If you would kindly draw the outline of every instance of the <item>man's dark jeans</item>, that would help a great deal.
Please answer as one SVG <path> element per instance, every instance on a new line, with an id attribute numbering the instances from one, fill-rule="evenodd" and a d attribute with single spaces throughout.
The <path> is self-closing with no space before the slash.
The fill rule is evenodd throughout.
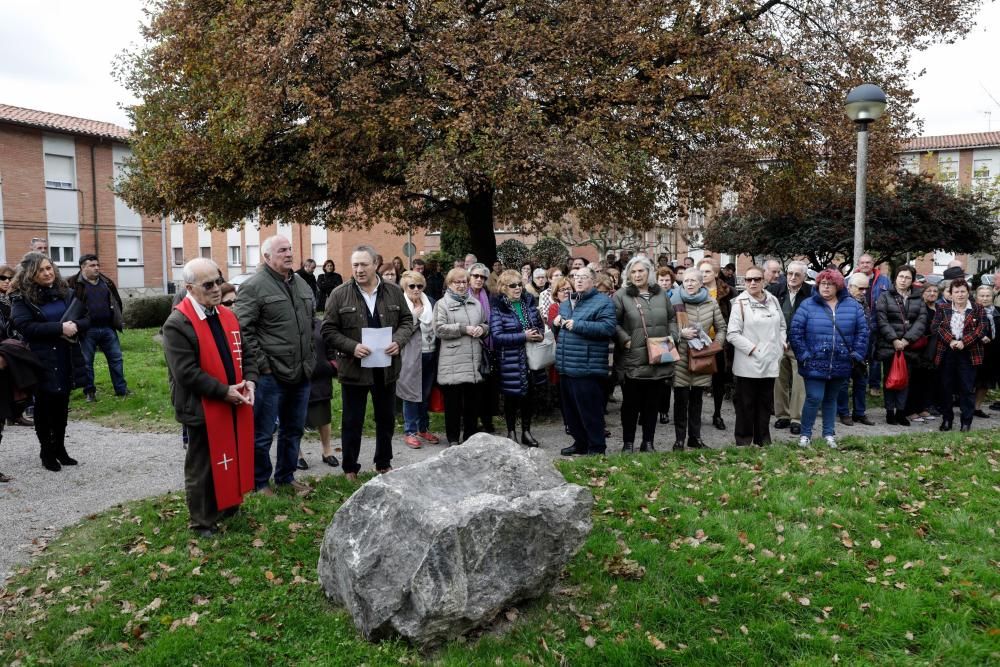
<path id="1" fill-rule="evenodd" d="M 96 350 L 100 349 L 104 354 L 107 360 L 115 394 L 124 395 L 127 391 L 127 384 L 124 376 L 123 365 L 123 357 L 117 332 L 112 327 L 91 327 L 80 340 L 81 349 L 86 365 L 86 384 L 84 388 L 84 393 L 91 393 L 95 391 L 94 371 L 93 366 Z"/>
<path id="2" fill-rule="evenodd" d="M 293 384 L 287 384 L 279 381 L 271 374 L 262 374 L 257 384 L 254 404 L 255 488 L 259 490 L 267 486 L 272 472 L 270 453 L 271 442 L 277 427 L 278 435 L 274 480 L 277 485 L 288 484 L 293 481 L 307 412 L 310 384 L 308 380 Z"/>

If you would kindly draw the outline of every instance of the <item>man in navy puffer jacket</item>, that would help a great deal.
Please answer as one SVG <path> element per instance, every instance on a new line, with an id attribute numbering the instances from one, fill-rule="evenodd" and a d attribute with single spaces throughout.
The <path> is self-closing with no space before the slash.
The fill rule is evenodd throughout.
<path id="1" fill-rule="evenodd" d="M 798 361 L 798 370 L 805 380 L 806 398 L 802 414 L 802 426 L 799 445 L 804 447 L 810 444 L 813 426 L 817 413 L 822 405 L 823 435 L 829 448 L 836 448 L 835 432 L 836 402 L 842 385 L 852 374 L 854 361 L 864 361 L 867 352 L 869 329 L 864 309 L 848 292 L 844 285 L 844 278 L 838 271 L 827 269 L 816 277 L 817 288 L 811 297 L 803 301 L 792 320 L 789 339 Z"/>
<path id="2" fill-rule="evenodd" d="M 608 374 L 608 345 L 616 330 L 616 312 L 611 299 L 594 288 L 596 274 L 591 267 L 573 269 L 572 277 L 576 297 L 562 302 L 558 315 L 553 322 L 553 326 L 560 328 L 556 352 L 556 366 L 560 376 L 560 388 L 565 420 L 574 439 L 573 445 L 560 451 L 564 455 L 604 454 L 606 449 L 603 382 Z"/>

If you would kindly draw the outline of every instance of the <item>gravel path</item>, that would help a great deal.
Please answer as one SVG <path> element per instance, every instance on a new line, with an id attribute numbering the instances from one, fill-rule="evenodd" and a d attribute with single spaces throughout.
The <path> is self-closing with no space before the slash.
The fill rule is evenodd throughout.
<path id="1" fill-rule="evenodd" d="M 6 426 L 0 448 L 0 471 L 13 477 L 14 481 L 0 485 L 0 579 L 4 581 L 15 568 L 27 562 L 63 529 L 90 515 L 101 512 L 120 503 L 183 489 L 183 451 L 179 434 L 152 434 L 121 431 L 86 422 L 70 421 L 67 437 L 67 451 L 81 463 L 56 473 L 45 470 L 40 463 L 34 429 L 15 426 Z M 556 459 L 560 448 L 570 444 L 559 421 L 537 424 L 532 431 L 542 444 L 542 450 Z M 884 410 L 874 409 L 869 413 L 879 423 L 875 426 L 837 426 L 838 436 L 883 435 L 898 433 L 902 427 L 884 425 Z M 720 431 L 707 422 L 703 427 L 703 439 L 714 448 L 732 444 L 733 409 L 731 402 L 725 402 L 723 414 L 728 430 Z M 435 455 L 443 448 L 439 445 L 413 450 L 405 447 L 398 432 L 393 444 L 395 468 Z M 307 434 L 303 447 L 305 457 L 313 467 L 301 475 L 323 475 L 341 472 L 320 462 L 320 447 L 316 434 Z M 613 436 L 609 439 L 609 452 L 620 452 L 621 439 L 618 403 L 611 403 L 608 421 Z M 657 427 L 657 445 L 659 450 L 668 450 L 674 439 L 672 425 Z M 362 444 L 361 462 L 364 471 L 371 471 L 375 440 L 366 437 Z M 937 430 L 939 420 L 925 425 L 914 425 L 906 429 L 907 434 Z M 792 442 L 793 437 L 786 431 L 771 431 L 776 441 Z M 999 413 L 992 421 L 976 419 L 973 428 L 985 428 L 1000 421 Z M 706 397 L 704 417 L 711 415 L 711 399 Z M 496 425 L 501 428 L 502 418 L 496 418 Z"/>

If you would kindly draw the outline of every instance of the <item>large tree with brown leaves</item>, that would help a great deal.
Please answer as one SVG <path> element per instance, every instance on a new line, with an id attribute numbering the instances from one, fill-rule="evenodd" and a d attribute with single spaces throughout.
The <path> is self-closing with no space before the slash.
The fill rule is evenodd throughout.
<path id="1" fill-rule="evenodd" d="M 745 167 L 768 155 L 792 156 L 808 172 L 824 155 L 829 168 L 849 170 L 851 128 L 841 119 L 845 91 L 863 79 L 883 86 L 891 100 L 889 115 L 875 130 L 873 168 L 891 160 L 891 147 L 912 121 L 906 69 L 909 52 L 936 40 L 957 38 L 968 30 L 980 0 L 767 0 L 763 1 L 679 0 L 381 0 L 156 0 L 151 9 L 146 49 L 125 59 L 123 77 L 142 102 L 131 111 L 135 129 L 131 176 L 119 186 L 124 197 L 138 209 L 201 219 L 215 227 L 231 226 L 247 215 L 340 227 L 390 222 L 402 229 L 465 222 L 476 254 L 490 261 L 495 254 L 494 225 L 548 226 L 570 212 L 584 230 L 609 222 L 641 230 L 671 215 L 680 192 L 688 202 L 710 196 L 718 185 L 740 183 Z"/>

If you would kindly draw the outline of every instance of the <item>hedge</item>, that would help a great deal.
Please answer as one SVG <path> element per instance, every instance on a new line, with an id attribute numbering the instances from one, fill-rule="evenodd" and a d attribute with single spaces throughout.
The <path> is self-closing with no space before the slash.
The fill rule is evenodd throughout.
<path id="1" fill-rule="evenodd" d="M 171 311 L 173 300 L 173 294 L 144 297 L 134 297 L 127 300 L 124 305 L 124 320 L 126 328 L 159 328 L 165 322 Z"/>

